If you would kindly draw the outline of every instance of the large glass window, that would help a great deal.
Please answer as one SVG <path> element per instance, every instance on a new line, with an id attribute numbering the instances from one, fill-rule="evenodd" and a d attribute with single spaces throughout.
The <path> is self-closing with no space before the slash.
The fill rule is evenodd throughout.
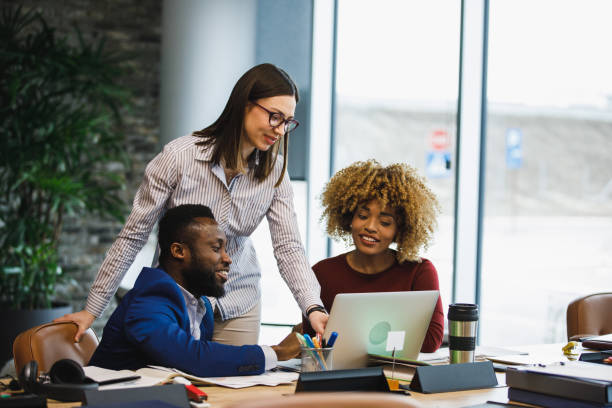
<path id="1" fill-rule="evenodd" d="M 358 160 L 376 159 L 383 164 L 402 162 L 417 167 L 439 198 L 443 209 L 433 244 L 423 256 L 431 260 L 438 270 L 443 301 L 446 308 L 450 300 L 452 271 L 454 191 L 454 165 L 456 126 L 460 32 L 460 0 L 442 0 L 422 2 L 393 1 L 339 0 L 337 21 L 336 100 L 335 128 L 333 150 L 333 170 L 336 171 Z M 332 256 L 348 251 L 343 245 L 334 243 L 332 247 Z"/>
<path id="2" fill-rule="evenodd" d="M 498 345 L 560 342 L 566 339 L 565 313 L 569 302 L 582 295 L 611 289 L 612 272 L 612 55 L 608 52 L 612 29 L 608 19 L 612 14 L 612 3 L 606 0 L 566 1 L 490 0 L 486 185 L 481 287 L 481 343 Z"/>

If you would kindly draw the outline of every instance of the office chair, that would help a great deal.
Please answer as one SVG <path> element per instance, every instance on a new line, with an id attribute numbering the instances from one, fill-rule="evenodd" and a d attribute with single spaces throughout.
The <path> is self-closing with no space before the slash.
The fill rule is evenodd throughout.
<path id="1" fill-rule="evenodd" d="M 16 372 L 20 374 L 24 366 L 34 359 L 37 363 L 38 370 L 48 373 L 55 362 L 62 359 L 71 359 L 83 366 L 87 365 L 98 344 L 98 339 L 91 328 L 85 332 L 79 343 L 75 343 L 74 339 L 77 329 L 76 323 L 70 322 L 63 322 L 59 323 L 48 323 L 31 328 L 19 334 L 13 344 L 13 350 Z"/>
<path id="2" fill-rule="evenodd" d="M 246 401 L 239 401 L 225 406 L 225 408 L 311 408 L 369 408 L 373 407 L 382 408 L 416 408 L 422 406 L 415 401 L 403 395 L 395 395 L 383 393 L 365 392 L 309 392 L 280 397 L 276 396 L 259 398 Z"/>
<path id="3" fill-rule="evenodd" d="M 612 292 L 587 295 L 573 301 L 568 305 L 567 312 L 567 335 L 569 340 L 577 340 L 585 337 L 602 335 L 612 333 Z"/>

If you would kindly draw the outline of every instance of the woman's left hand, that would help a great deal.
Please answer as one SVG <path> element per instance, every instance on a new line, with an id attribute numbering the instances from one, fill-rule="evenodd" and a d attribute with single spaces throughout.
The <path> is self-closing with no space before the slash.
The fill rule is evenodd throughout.
<path id="1" fill-rule="evenodd" d="M 308 316 L 311 327 L 318 333 L 323 335 L 329 316 L 325 313 L 318 311 L 313 311 Z"/>

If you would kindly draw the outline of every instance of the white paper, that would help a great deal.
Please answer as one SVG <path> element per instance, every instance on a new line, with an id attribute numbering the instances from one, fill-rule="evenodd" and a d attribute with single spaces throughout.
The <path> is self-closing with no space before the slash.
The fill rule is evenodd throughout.
<path id="1" fill-rule="evenodd" d="M 520 364 L 547 363 L 558 361 L 560 361 L 559 355 L 555 353 L 553 358 L 543 358 L 544 361 L 537 360 L 533 357 L 528 357 L 528 353 L 522 350 L 518 350 L 484 346 L 476 346 L 475 353 L 475 359 L 477 361 L 486 359 L 498 362 L 503 362 L 507 364 Z M 430 353 L 420 353 L 417 360 L 426 362 L 432 364 L 445 363 L 449 362 L 449 347 L 439 348 L 436 352 Z"/>
<path id="2" fill-rule="evenodd" d="M 160 383 L 161 382 L 160 378 L 155 378 L 149 377 L 131 370 L 114 370 L 93 366 L 85 366 L 83 369 L 86 376 L 97 382 L 102 382 L 112 380 L 118 380 L 125 378 L 136 376 L 140 376 L 140 378 L 133 380 L 114 383 L 100 386 L 98 390 L 103 390 L 127 388 L 152 386 Z"/>
<path id="3" fill-rule="evenodd" d="M 529 366 L 539 364 L 548 364 L 557 363 L 567 359 L 559 353 L 558 354 L 552 355 L 543 354 L 543 355 L 536 354 L 532 355 L 520 355 L 490 356 L 484 357 L 491 361 L 504 364 L 515 365 L 520 365 Z"/>
<path id="4" fill-rule="evenodd" d="M 403 350 L 404 341 L 405 337 L 405 331 L 389 331 L 387 334 L 386 351 L 394 351 L 392 350 L 398 351 Z"/>
<path id="5" fill-rule="evenodd" d="M 599 380 L 612 382 L 612 367 L 604 364 L 600 364 L 578 361 L 571 362 L 566 362 L 562 364 L 553 364 L 551 365 L 523 368 L 527 371 L 548 374 L 564 376 L 583 378 Z"/>
<path id="6" fill-rule="evenodd" d="M 109 369 L 93 366 L 84 366 L 83 369 L 85 376 L 90 378 L 94 381 L 99 383 L 107 381 L 120 380 L 123 378 L 127 378 L 132 377 L 139 375 L 135 372 L 130 370 L 115 370 Z"/>
<path id="7" fill-rule="evenodd" d="M 420 353 L 417 360 L 429 363 L 431 364 L 448 362 L 449 358 L 449 350 L 446 346 L 446 348 L 441 348 L 436 351 L 432 353 Z"/>
<path id="8" fill-rule="evenodd" d="M 607 341 L 612 341 L 612 334 L 608 334 L 604 335 L 592 337 L 587 338 L 587 340 Z"/>
<path id="9" fill-rule="evenodd" d="M 159 378 L 145 376 L 141 376 L 139 379 L 127 382 L 113 383 L 114 384 L 103 385 L 98 388 L 100 391 L 116 389 L 134 388 L 141 387 L 147 387 L 157 385 L 161 383 Z"/>
<path id="10" fill-rule="evenodd" d="M 158 366 L 148 366 L 152 369 L 167 373 L 166 377 L 170 376 L 173 374 L 180 375 L 193 381 L 197 381 L 205 383 L 213 384 L 231 388 L 242 388 L 259 385 L 276 386 L 282 384 L 287 384 L 297 380 L 300 374 L 294 372 L 268 371 L 259 375 L 243 376 L 221 377 L 198 377 L 188 374 L 176 369 Z M 140 369 L 139 372 L 144 372 L 145 369 Z M 151 373 L 149 370 L 147 374 Z"/>

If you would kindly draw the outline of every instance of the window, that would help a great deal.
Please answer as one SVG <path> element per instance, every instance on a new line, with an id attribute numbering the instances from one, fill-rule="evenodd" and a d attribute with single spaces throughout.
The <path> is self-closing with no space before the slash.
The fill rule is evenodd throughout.
<path id="1" fill-rule="evenodd" d="M 447 0 L 426 2 L 338 0 L 336 78 L 336 108 L 333 153 L 333 172 L 339 170 L 356 161 L 374 158 L 384 165 L 402 162 L 417 168 L 437 195 L 442 205 L 442 213 L 438 220 L 439 225 L 429 251 L 421 255 L 431 260 L 438 270 L 444 306 L 448 306 L 451 290 L 454 212 L 454 167 L 458 82 L 459 52 L 460 2 Z M 348 251 L 342 244 L 333 243 L 332 256 Z"/>
<path id="2" fill-rule="evenodd" d="M 560 342 L 566 340 L 565 313 L 570 301 L 582 295 L 610 289 L 612 265 L 612 136 L 612 55 L 606 51 L 612 31 L 609 21 L 612 5 L 609 1 L 508 1 L 490 0 L 485 215 L 483 220 L 481 302 L 481 344 L 527 344 Z"/>

